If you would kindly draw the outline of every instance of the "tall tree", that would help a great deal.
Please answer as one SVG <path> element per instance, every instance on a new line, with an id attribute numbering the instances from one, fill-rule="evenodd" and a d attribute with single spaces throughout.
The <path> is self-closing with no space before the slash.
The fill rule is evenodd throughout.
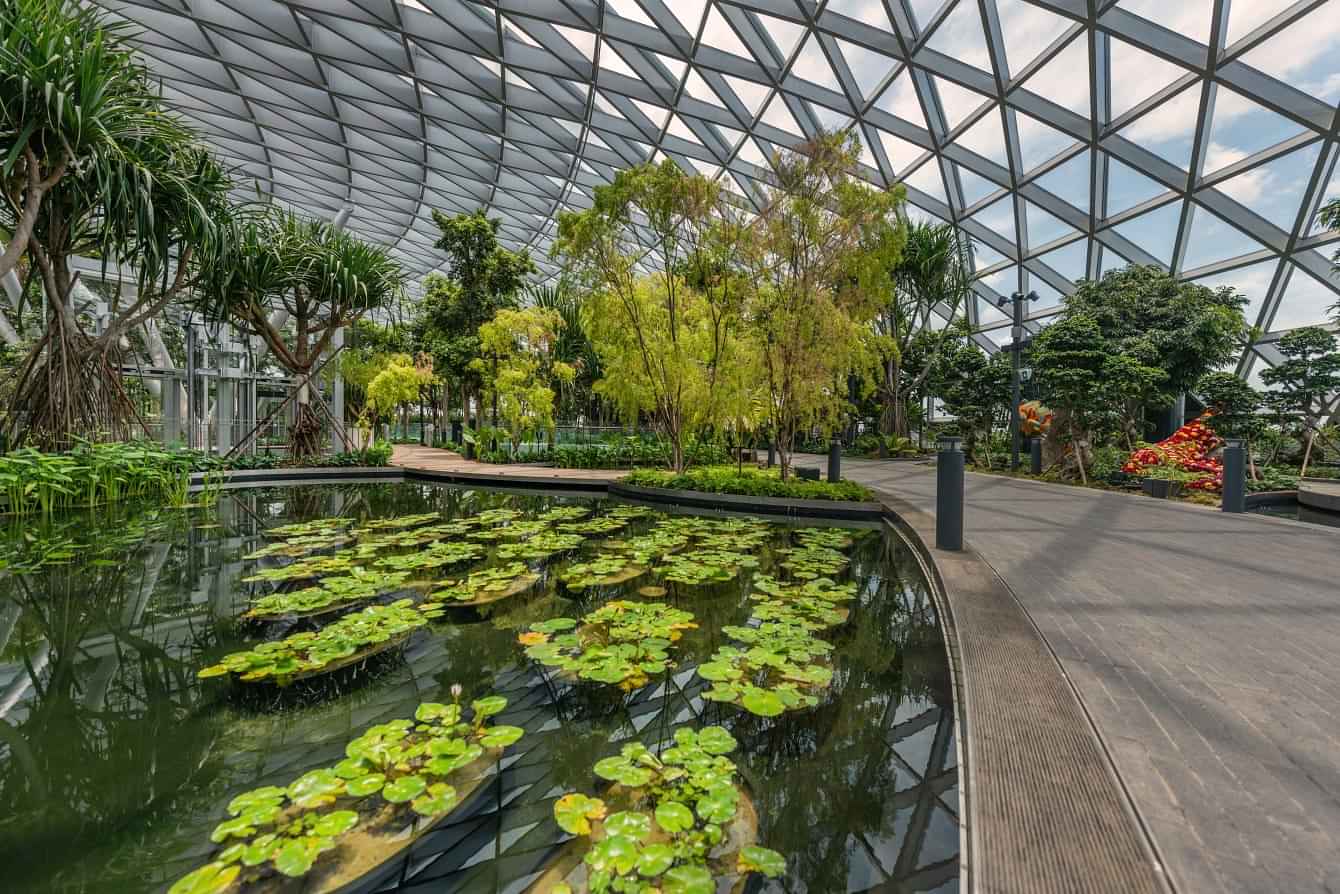
<path id="1" fill-rule="evenodd" d="M 774 159 L 774 180 L 764 191 L 762 208 L 749 226 L 742 259 L 745 274 L 747 331 L 754 340 L 768 392 L 768 423 L 781 455 L 783 477 L 787 476 L 796 432 L 813 424 L 833 430 L 846 406 L 847 375 L 858 367 L 868 365 L 866 331 L 887 293 L 887 272 L 898 263 L 907 232 L 897 213 L 903 199 L 903 190 L 878 191 L 856 178 L 859 143 L 853 133 L 824 134 Z"/>
<path id="2" fill-rule="evenodd" d="M 1237 375 L 1225 372 L 1212 372 L 1202 377 L 1196 387 L 1196 393 L 1211 413 L 1207 425 L 1223 438 L 1242 438 L 1247 440 L 1247 452 L 1251 475 L 1254 480 L 1258 477 L 1251 449 L 1251 440 L 1259 436 L 1263 429 L 1265 421 L 1259 412 L 1262 406 L 1262 396 L 1257 390 Z"/>
<path id="3" fill-rule="evenodd" d="M 889 271 L 891 286 L 887 300 L 875 318 L 875 329 L 880 337 L 881 367 L 878 388 L 882 405 L 880 432 L 901 437 L 909 436 L 907 409 L 910 395 L 915 395 L 931 372 L 939 354 L 952 339 L 951 323 L 961 312 L 972 288 L 971 241 L 953 225 L 924 221 L 911 224 L 900 259 Z M 923 336 L 919 351 L 913 352 L 913 339 L 932 330 L 932 321 L 938 317 L 947 323 L 928 339 Z M 916 367 L 907 366 L 915 353 Z"/>
<path id="4" fill-rule="evenodd" d="M 555 387 L 572 380 L 574 368 L 556 357 L 555 347 L 565 323 L 558 312 L 537 307 L 503 309 L 480 328 L 480 344 L 491 362 L 480 359 L 476 363 L 498 401 L 500 417 L 509 432 L 513 456 L 517 453 L 523 440 L 544 431 L 553 432 Z"/>
<path id="5" fill-rule="evenodd" d="M 560 383 L 559 410 L 570 418 L 582 415 L 589 419 L 598 416 L 594 387 L 603 374 L 598 353 L 582 325 L 581 316 L 585 295 L 569 277 L 561 276 L 555 281 L 527 288 L 527 299 L 532 306 L 556 313 L 562 321 L 552 348 L 553 358 L 572 367 L 574 375 L 570 381 Z"/>
<path id="6" fill-rule="evenodd" d="M 723 401 L 724 366 L 738 356 L 731 347 L 738 336 L 741 283 L 735 262 L 742 230 L 738 213 L 726 202 L 720 186 L 700 175 L 688 175 L 668 159 L 659 165 L 645 164 L 619 172 L 611 183 L 595 188 L 592 206 L 584 211 L 561 213 L 555 251 L 592 290 L 582 309 L 582 325 L 600 357 L 604 374 L 594 387 L 632 418 L 646 412 L 659 432 L 669 443 L 673 468 L 684 469 L 684 442 L 693 431 L 722 421 Z"/>
<path id="7" fill-rule="evenodd" d="M 337 333 L 371 311 L 395 300 L 403 289 L 404 273 L 386 249 L 365 242 L 323 223 L 268 209 L 240 209 L 233 220 L 230 256 L 217 266 L 207 284 L 207 313 L 214 318 L 230 320 L 241 333 L 262 339 L 283 369 L 300 379 L 289 443 L 291 457 L 301 460 L 320 453 L 321 416 L 312 408 L 309 379 Z M 284 310 L 290 323 L 277 326 L 274 311 Z"/>
<path id="8" fill-rule="evenodd" d="M 1281 337 L 1275 346 L 1284 358 L 1281 364 L 1262 370 L 1261 379 L 1266 384 L 1277 388 L 1265 394 L 1265 403 L 1283 415 L 1292 415 L 1304 431 L 1305 448 L 1300 474 L 1305 476 L 1318 429 L 1340 406 L 1340 354 L 1335 336 L 1320 327 L 1304 327 L 1290 331 Z"/>
<path id="9" fill-rule="evenodd" d="M 434 246 L 446 253 L 446 275 L 433 274 L 424 281 L 424 294 L 415 328 L 422 349 L 432 352 L 437 374 L 457 384 L 461 391 L 466 423 L 469 419 L 469 395 L 478 395 L 483 382 L 473 364 L 482 357 L 478 329 L 500 310 L 517 307 L 520 291 L 537 269 L 527 252 L 513 252 L 501 246 L 497 237 L 501 220 L 488 218 L 482 208 L 474 212 L 449 217 L 434 210 L 433 217 L 442 235 Z"/>
<path id="10" fill-rule="evenodd" d="M 950 339 L 943 344 L 927 378 L 928 387 L 940 398 L 946 411 L 957 418 L 966 453 L 975 461 L 989 468 L 991 464 L 991 442 L 993 432 L 1007 417 L 1012 397 L 1012 370 L 1008 353 L 1002 351 L 988 355 L 968 337 L 968 326 L 949 327 Z"/>

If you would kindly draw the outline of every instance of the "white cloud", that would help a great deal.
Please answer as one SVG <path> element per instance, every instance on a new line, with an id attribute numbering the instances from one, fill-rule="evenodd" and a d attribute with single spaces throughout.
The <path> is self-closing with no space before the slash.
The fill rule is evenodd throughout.
<path id="1" fill-rule="evenodd" d="M 1261 167 L 1257 167 L 1248 172 L 1238 175 L 1219 185 L 1219 190 L 1242 204 L 1249 206 L 1264 194 L 1273 179 L 1269 171 Z M 1246 152 L 1212 142 L 1207 148 L 1204 172 L 1209 174 L 1236 163 L 1247 156 Z"/>

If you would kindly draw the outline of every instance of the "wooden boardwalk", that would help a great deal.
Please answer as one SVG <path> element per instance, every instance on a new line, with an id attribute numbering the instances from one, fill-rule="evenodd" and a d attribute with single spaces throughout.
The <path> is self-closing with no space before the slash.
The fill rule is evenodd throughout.
<path id="1" fill-rule="evenodd" d="M 565 481 L 581 483 L 607 482 L 617 480 L 629 473 L 625 470 L 563 469 L 537 464 L 488 464 L 466 459 L 457 453 L 444 449 L 402 444 L 394 446 L 391 465 L 411 470 L 445 473 L 451 475 L 496 477 L 504 485 L 508 479 L 522 479 L 527 481 L 548 480 L 560 485 Z"/>

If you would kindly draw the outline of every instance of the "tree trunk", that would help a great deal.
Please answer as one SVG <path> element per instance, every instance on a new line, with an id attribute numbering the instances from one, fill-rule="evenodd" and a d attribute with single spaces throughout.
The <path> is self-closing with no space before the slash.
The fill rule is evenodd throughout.
<path id="1" fill-rule="evenodd" d="M 1306 477 L 1307 469 L 1310 461 L 1310 457 L 1315 439 L 1315 431 L 1309 429 L 1306 445 L 1299 475 L 1300 478 Z"/>

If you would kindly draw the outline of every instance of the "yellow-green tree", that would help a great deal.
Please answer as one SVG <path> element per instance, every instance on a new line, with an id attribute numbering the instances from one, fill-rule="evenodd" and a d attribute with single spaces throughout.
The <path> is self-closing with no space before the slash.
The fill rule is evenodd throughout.
<path id="1" fill-rule="evenodd" d="M 525 438 L 554 428 L 554 384 L 571 381 L 576 372 L 571 365 L 554 359 L 553 350 L 564 323 L 562 316 L 555 310 L 533 307 L 519 309 L 503 309 L 478 329 L 481 357 L 471 364 L 478 373 L 492 377 L 491 388 L 497 397 L 499 418 L 508 431 L 514 455 Z"/>
<path id="2" fill-rule="evenodd" d="M 742 257 L 747 288 L 746 329 L 757 347 L 760 369 L 768 390 L 767 418 L 781 456 L 783 477 L 787 476 L 796 432 L 814 425 L 831 432 L 847 408 L 847 375 L 870 365 L 868 325 L 878 311 L 887 291 L 887 271 L 899 261 L 907 230 L 897 213 L 903 199 L 902 187 L 889 191 L 874 189 L 854 176 L 860 148 L 854 133 L 843 132 L 821 135 L 774 160 L 775 180 L 765 191 L 763 207 L 749 228 Z"/>
<path id="3" fill-rule="evenodd" d="M 374 424 L 383 419 L 392 418 L 399 408 L 418 399 L 422 389 L 434 381 L 431 359 L 422 356 L 418 365 L 409 354 L 390 354 L 382 367 L 367 383 L 364 415 Z"/>
<path id="4" fill-rule="evenodd" d="M 584 211 L 560 214 L 555 254 L 565 259 L 593 293 L 582 308 L 582 324 L 600 358 L 604 373 L 594 389 L 611 399 L 628 419 L 645 413 L 669 445 L 674 469 L 684 469 L 684 443 L 692 432 L 726 421 L 730 410 L 726 384 L 736 379 L 727 370 L 739 355 L 731 346 L 739 338 L 740 310 L 744 293 L 738 259 L 743 224 L 719 185 L 699 175 L 687 175 L 669 159 L 658 165 L 644 164 L 618 173 L 610 184 L 595 188 L 593 205 Z"/>

